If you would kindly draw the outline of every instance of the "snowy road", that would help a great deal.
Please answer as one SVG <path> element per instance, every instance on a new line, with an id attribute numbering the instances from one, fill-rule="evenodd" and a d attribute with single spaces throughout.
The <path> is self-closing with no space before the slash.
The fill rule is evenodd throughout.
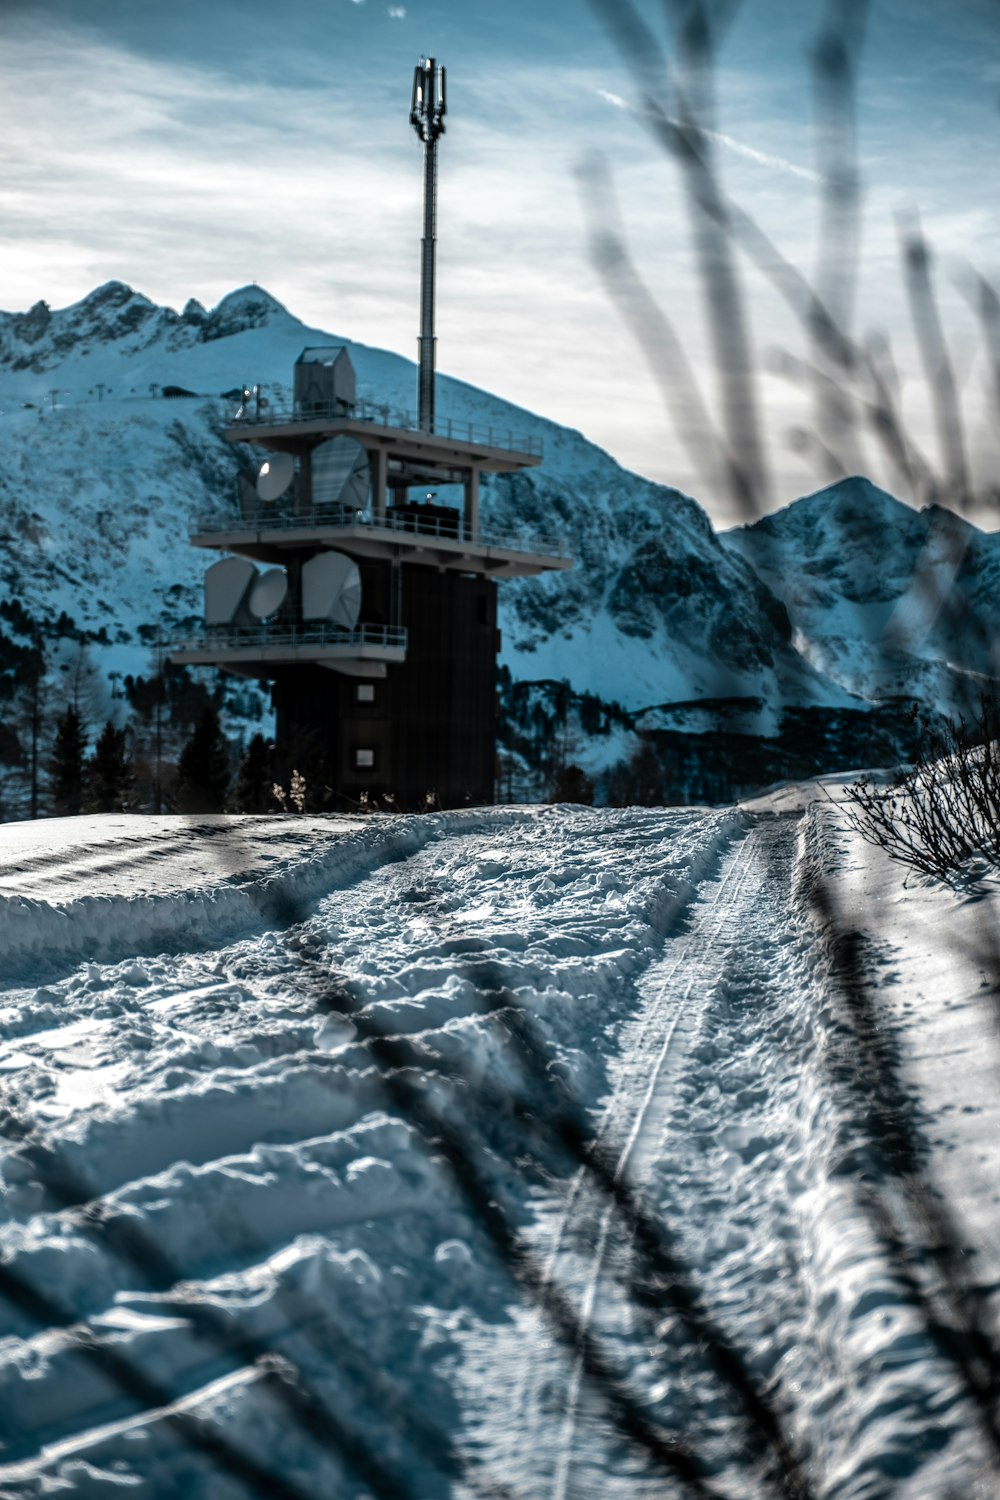
<path id="1" fill-rule="evenodd" d="M 0 867 L 0 920 L 15 981 L 1 993 L 0 1093 L 5 1113 L 0 1287 L 0 1495 L 188 1496 L 523 1496 L 528 1500 L 679 1494 L 770 1496 L 768 1422 L 801 1458 L 818 1497 L 939 1496 L 972 1452 L 961 1394 L 905 1296 L 854 1189 L 870 1162 L 833 993 L 829 947 L 810 907 L 804 871 L 818 856 L 810 818 L 683 810 L 500 809 L 393 821 L 234 820 L 227 826 L 127 820 L 114 841 L 60 843 L 65 823 Z"/>

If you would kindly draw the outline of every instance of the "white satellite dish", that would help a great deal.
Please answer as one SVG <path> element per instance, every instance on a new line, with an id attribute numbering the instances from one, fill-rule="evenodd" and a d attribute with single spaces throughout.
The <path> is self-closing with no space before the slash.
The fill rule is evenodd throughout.
<path id="1" fill-rule="evenodd" d="M 248 592 L 257 576 L 257 569 L 248 560 L 237 557 L 227 557 L 217 562 L 207 569 L 204 578 L 205 602 L 205 622 L 207 626 L 241 623 L 239 616 L 245 616 L 245 602 Z"/>
<path id="2" fill-rule="evenodd" d="M 251 589 L 247 599 L 247 606 L 251 614 L 258 620 L 264 620 L 274 615 L 283 603 L 288 591 L 288 581 L 286 571 L 281 568 L 271 568 L 259 576 Z"/>
<path id="3" fill-rule="evenodd" d="M 367 452 L 355 439 L 343 435 L 321 442 L 311 454 L 312 495 L 313 505 L 333 505 L 340 504 L 349 509 L 364 510 L 368 500 L 370 481 L 370 466 Z"/>
<path id="4" fill-rule="evenodd" d="M 263 462 L 258 473 L 256 483 L 256 492 L 260 500 L 267 502 L 277 500 L 288 489 L 294 478 L 294 460 L 291 454 L 278 453 Z"/>
<path id="5" fill-rule="evenodd" d="M 326 551 L 316 555 L 302 566 L 301 577 L 302 617 L 309 620 L 323 620 L 343 629 L 352 630 L 357 623 L 361 605 L 361 577 L 356 563 L 342 552 Z"/>

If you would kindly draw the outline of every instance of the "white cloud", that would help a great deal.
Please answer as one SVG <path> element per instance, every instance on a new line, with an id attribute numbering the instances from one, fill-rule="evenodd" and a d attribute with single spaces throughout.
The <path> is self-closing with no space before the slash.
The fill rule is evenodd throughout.
<path id="1" fill-rule="evenodd" d="M 391 18 L 398 19 L 406 18 L 406 8 L 403 6 L 390 6 L 388 9 L 388 13 Z"/>
<path id="2" fill-rule="evenodd" d="M 272 70 L 266 82 L 217 68 L 150 59 L 81 29 L 25 32 L 4 23 L 0 58 L 0 221 L 4 226 L 4 305 L 17 309 L 42 298 L 63 306 L 109 278 L 121 278 L 156 300 L 180 307 L 192 294 L 208 305 L 236 285 L 256 279 L 309 325 L 411 355 L 415 346 L 421 179 L 419 152 L 405 121 L 410 59 L 398 84 L 374 58 L 366 71 L 328 79 Z M 599 140 L 609 154 L 636 262 L 682 338 L 702 386 L 710 394 L 715 374 L 677 176 L 621 96 L 603 88 L 608 68 L 560 66 L 541 56 L 529 73 L 509 71 L 455 115 L 441 160 L 439 332 L 441 368 L 586 432 L 630 466 L 690 489 L 717 511 L 719 503 L 686 471 L 655 388 L 587 256 L 571 163 Z M 983 160 L 971 140 L 961 157 L 930 141 L 911 151 L 880 135 L 864 140 L 869 188 L 858 324 L 886 327 L 907 371 L 920 366 L 901 334 L 907 323 L 893 218 L 879 206 L 880 175 L 908 181 L 939 254 L 943 297 L 949 258 L 963 253 L 989 271 L 996 258 L 996 209 L 987 195 L 968 192 L 969 175 Z M 808 126 L 797 129 L 751 82 L 726 96 L 725 131 L 715 136 L 734 196 L 806 275 L 815 258 L 815 176 L 782 155 L 788 145 L 805 154 Z M 801 331 L 761 278 L 746 273 L 751 320 L 760 340 L 802 349 Z M 761 386 L 768 427 L 779 441 L 800 393 L 768 377 Z M 807 472 L 805 460 L 779 458 L 777 497 L 786 500 L 809 486 L 783 476 Z"/>

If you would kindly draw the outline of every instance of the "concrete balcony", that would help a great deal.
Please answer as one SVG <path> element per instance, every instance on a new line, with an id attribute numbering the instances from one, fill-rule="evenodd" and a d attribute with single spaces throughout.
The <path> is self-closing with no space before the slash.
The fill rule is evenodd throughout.
<path id="1" fill-rule="evenodd" d="M 565 540 L 483 525 L 470 528 L 462 512 L 455 510 L 452 516 L 420 516 L 418 506 L 395 511 L 390 506 L 380 516 L 336 506 L 296 507 L 273 504 L 234 510 L 216 510 L 196 518 L 191 540 L 195 546 L 233 553 L 260 561 L 281 563 L 281 553 L 312 545 L 336 547 L 355 557 L 411 562 L 459 572 L 487 574 L 497 578 L 521 577 L 569 569 L 573 563 Z"/>
<path id="2" fill-rule="evenodd" d="M 456 458 L 485 460 L 488 467 L 500 472 L 536 464 L 544 457 L 542 439 L 532 434 L 519 434 L 498 424 L 477 424 L 450 418 L 437 418 L 431 431 L 421 429 L 415 414 L 361 400 L 349 409 L 342 404 L 313 404 L 282 410 L 270 407 L 252 408 L 234 418 L 224 433 L 229 441 L 267 443 L 272 435 L 279 440 L 270 446 L 281 448 L 283 438 L 300 435 L 348 433 L 367 445 L 389 443 L 396 449 L 417 454 L 438 453 Z"/>
<path id="3" fill-rule="evenodd" d="M 350 676 L 385 677 L 387 665 L 405 661 L 408 635 L 405 627 L 364 624 L 350 630 L 315 624 L 294 626 L 279 620 L 268 625 L 208 627 L 198 636 L 178 643 L 170 650 L 170 659 L 177 664 L 215 666 L 250 677 L 263 678 L 273 675 L 275 668 L 292 665 L 320 665 Z"/>

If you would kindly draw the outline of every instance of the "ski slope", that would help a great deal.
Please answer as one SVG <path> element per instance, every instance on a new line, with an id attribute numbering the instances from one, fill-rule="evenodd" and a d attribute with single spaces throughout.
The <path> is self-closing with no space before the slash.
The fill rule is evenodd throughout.
<path id="1" fill-rule="evenodd" d="M 918 1308 L 865 1194 L 880 1172 L 862 1053 L 842 1002 L 837 933 L 851 930 L 929 1172 L 959 1224 L 979 1306 L 997 1280 L 996 1049 L 989 1031 L 994 891 L 969 899 L 911 884 L 848 831 L 836 802 L 790 789 L 741 810 L 497 808 L 406 818 L 81 818 L 10 826 L 0 858 L 2 1189 L 0 1232 L 0 1496 L 313 1497 L 612 1497 L 776 1495 L 775 1444 L 814 1496 L 992 1496 L 996 1482 L 973 1403 Z"/>

